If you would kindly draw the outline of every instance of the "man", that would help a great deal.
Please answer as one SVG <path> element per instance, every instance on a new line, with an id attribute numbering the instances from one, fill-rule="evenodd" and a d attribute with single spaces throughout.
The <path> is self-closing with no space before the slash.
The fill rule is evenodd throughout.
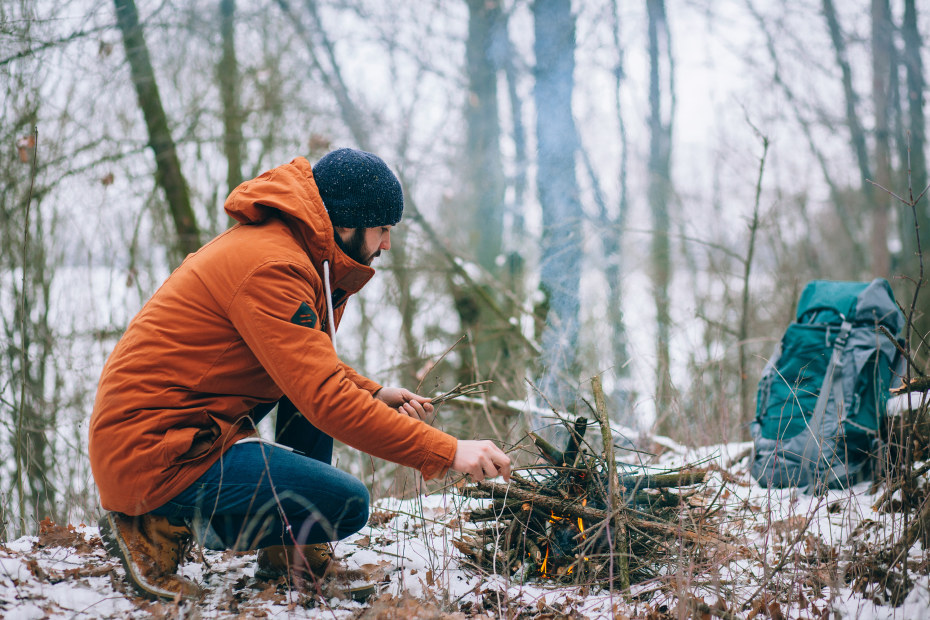
<path id="1" fill-rule="evenodd" d="M 90 425 L 89 456 L 105 513 L 100 522 L 101 535 L 110 551 L 122 561 L 131 585 L 148 598 L 197 598 L 199 586 L 175 573 L 195 530 L 211 548 L 259 549 L 259 571 L 271 575 L 295 565 L 316 576 L 326 571 L 329 542 L 362 529 L 368 518 L 368 491 L 359 480 L 330 466 L 333 438 L 370 454 L 418 469 L 428 479 L 442 476 L 450 469 L 481 479 L 510 473 L 510 459 L 490 441 L 460 441 L 422 422 L 434 410 L 428 399 L 401 388 L 382 386 L 356 372 L 337 357 L 334 337 L 347 300 L 375 275 L 370 263 L 390 247 L 391 228 L 402 218 L 403 198 L 399 181 L 380 158 L 362 151 L 340 148 L 313 165 L 301 157 L 240 185 L 228 198 L 224 207 L 239 223 L 188 257 L 136 315 L 104 366 Z M 277 404 L 276 444 L 255 440 L 255 424 Z"/>

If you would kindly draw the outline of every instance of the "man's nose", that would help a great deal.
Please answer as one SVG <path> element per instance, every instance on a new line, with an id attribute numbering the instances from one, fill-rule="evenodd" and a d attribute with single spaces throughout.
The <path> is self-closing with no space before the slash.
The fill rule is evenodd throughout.
<path id="1" fill-rule="evenodd" d="M 390 250 L 391 245 L 390 238 L 390 233 L 388 232 L 382 237 L 382 241 L 379 249 L 384 250 Z"/>

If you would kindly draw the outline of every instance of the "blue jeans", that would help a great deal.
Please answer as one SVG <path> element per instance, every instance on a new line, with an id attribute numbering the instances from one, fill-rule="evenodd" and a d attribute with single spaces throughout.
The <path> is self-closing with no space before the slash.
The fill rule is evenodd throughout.
<path id="1" fill-rule="evenodd" d="M 279 401 L 275 440 L 294 451 L 264 443 L 242 443 L 234 445 L 209 469 L 185 490 L 151 513 L 176 521 L 189 521 L 196 535 L 207 548 L 245 550 L 277 545 L 310 544 L 341 539 L 363 528 L 368 518 L 369 494 L 363 483 L 354 477 L 331 466 L 333 440 L 306 420 L 286 398 Z M 263 411 L 252 412 L 256 423 L 271 409 L 273 404 Z"/>

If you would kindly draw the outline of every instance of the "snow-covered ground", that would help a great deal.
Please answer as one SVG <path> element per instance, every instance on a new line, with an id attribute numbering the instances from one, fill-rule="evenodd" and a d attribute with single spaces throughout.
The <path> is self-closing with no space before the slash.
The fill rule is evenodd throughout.
<path id="1" fill-rule="evenodd" d="M 698 462 L 710 469 L 709 491 L 722 508 L 717 517 L 723 544 L 716 554 L 720 564 L 710 569 L 680 566 L 662 578 L 633 586 L 632 597 L 592 587 L 533 581 L 519 583 L 512 578 L 478 573 L 452 543 L 473 525 L 467 519 L 467 511 L 479 507 L 483 500 L 466 499 L 454 491 L 407 500 L 386 499 L 376 503 L 368 527 L 336 545 L 336 553 L 348 567 L 358 569 L 381 583 L 379 594 L 364 604 L 338 598 L 328 591 L 304 590 L 254 578 L 254 553 L 231 554 L 207 551 L 189 558 L 180 571 L 208 590 L 199 605 L 145 602 L 124 586 L 122 566 L 106 556 L 95 527 L 46 525 L 42 534 L 0 544 L 0 615 L 6 618 L 280 617 L 297 618 L 369 618 L 560 617 L 583 618 L 638 617 L 661 618 L 697 617 L 778 618 L 930 618 L 929 558 L 918 541 L 910 551 L 909 568 L 913 586 L 896 608 L 874 587 L 855 593 L 852 577 L 871 551 L 889 546 L 902 531 L 900 515 L 872 509 L 883 489 L 864 484 L 814 497 L 795 490 L 765 490 L 749 478 L 749 444 L 731 444 L 690 451 L 665 441 L 660 465 L 675 466 Z"/>

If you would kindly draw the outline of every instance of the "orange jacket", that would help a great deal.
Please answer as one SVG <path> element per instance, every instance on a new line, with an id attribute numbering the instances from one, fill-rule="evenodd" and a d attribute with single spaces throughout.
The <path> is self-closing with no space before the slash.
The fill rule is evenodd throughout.
<path id="1" fill-rule="evenodd" d="M 348 258 L 335 244 L 333 230 L 306 159 L 299 158 L 240 185 L 227 199 L 225 208 L 239 223 L 183 261 L 132 321 L 103 368 L 89 430 L 89 455 L 103 508 L 133 515 L 145 513 L 165 503 L 196 480 L 235 442 L 255 432 L 248 415 L 254 406 L 287 396 L 312 424 L 336 439 L 372 455 L 421 470 L 426 479 L 443 475 L 451 463 L 457 446 L 455 438 L 396 411 L 371 396 L 381 387 L 339 361 L 327 331 L 323 263 L 328 260 L 337 325 L 344 309 L 344 301 L 372 278 L 375 271 Z"/>

